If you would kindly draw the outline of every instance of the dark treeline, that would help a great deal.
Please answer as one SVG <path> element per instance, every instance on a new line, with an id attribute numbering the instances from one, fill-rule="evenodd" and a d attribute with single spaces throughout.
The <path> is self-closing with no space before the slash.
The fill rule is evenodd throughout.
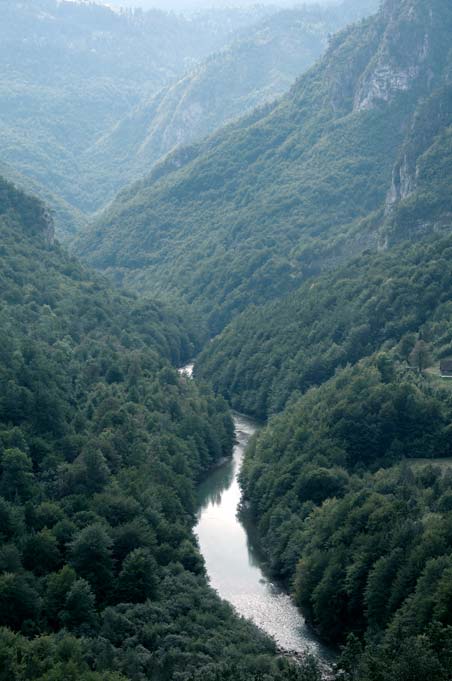
<path id="1" fill-rule="evenodd" d="M 381 348 L 397 348 L 398 357 L 416 364 L 413 351 L 420 338 L 429 347 L 430 361 L 452 355 L 452 326 L 450 322 L 450 302 L 452 294 L 452 238 L 448 236 L 412 245 L 408 243 L 380 254 L 366 253 L 351 263 L 305 284 L 299 290 L 276 303 L 247 310 L 204 349 L 197 364 L 198 375 L 209 379 L 216 389 L 230 400 L 234 408 L 261 418 L 282 410 L 289 399 L 330 378 L 337 368 L 357 361 Z"/>
<path id="2" fill-rule="evenodd" d="M 449 265 L 450 237 L 376 254 L 365 254 L 347 267 L 315 280 L 280 302 L 241 316 L 202 352 L 198 368 L 235 407 L 263 416 L 278 410 L 248 449 L 241 477 L 245 503 L 254 517 L 271 572 L 291 589 L 304 614 L 325 639 L 345 646 L 338 664 L 337 678 L 364 681 L 425 681 L 433 669 L 435 679 L 450 679 L 452 654 L 451 590 L 452 586 L 452 473 L 451 462 L 452 394 L 446 380 L 442 382 L 436 374 L 437 361 L 451 355 L 450 299 L 452 278 Z"/>
<path id="3" fill-rule="evenodd" d="M 317 671 L 308 664 L 297 672 L 274 656 L 274 645 L 250 624 L 242 620 L 207 586 L 203 562 L 192 533 L 196 506 L 195 485 L 214 462 L 231 452 L 233 426 L 225 402 L 188 380 L 181 379 L 169 362 L 183 362 L 193 350 L 194 337 L 183 328 L 179 317 L 162 306 L 110 290 L 103 281 L 77 264 L 52 242 L 52 226 L 44 206 L 2 181 L 0 185 L 1 281 L 0 318 L 0 681 L 55 681 L 61 678 L 88 681 L 138 681 L 145 678 L 166 679 L 293 678 L 316 681 Z"/>
<path id="4" fill-rule="evenodd" d="M 254 516 L 271 572 L 293 590 L 294 597 L 311 623 L 326 640 L 346 645 L 338 664 L 337 678 L 365 681 L 425 681 L 435 669 L 435 679 L 450 679 L 452 655 L 451 597 L 452 581 L 452 480 L 451 454 L 452 393 L 409 368 L 394 352 L 382 353 L 337 372 L 336 376 L 289 406 L 281 415 L 273 417 L 249 449 L 242 473 L 244 498 Z"/>

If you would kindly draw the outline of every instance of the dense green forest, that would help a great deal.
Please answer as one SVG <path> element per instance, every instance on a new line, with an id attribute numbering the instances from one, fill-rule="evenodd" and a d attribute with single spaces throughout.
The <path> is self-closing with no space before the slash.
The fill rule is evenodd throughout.
<path id="1" fill-rule="evenodd" d="M 319 276 L 313 270 L 303 285 L 274 302 L 248 308 L 201 352 L 196 371 L 236 408 L 271 420 L 249 447 L 241 475 L 244 496 L 243 512 L 254 520 L 271 573 L 287 585 L 308 620 L 325 639 L 345 646 L 337 663 L 336 678 L 363 681 L 425 681 L 430 678 L 450 681 L 452 666 L 452 483 L 451 452 L 452 395 L 448 381 L 438 378 L 439 361 L 452 355 L 450 238 L 450 126 L 452 122 L 450 90 L 446 83 L 422 100 L 393 168 L 379 236 L 380 253 L 369 249 L 346 264 L 330 263 L 331 270 Z M 437 7 L 437 2 L 415 3 L 416 7 Z"/>
<path id="2" fill-rule="evenodd" d="M 207 136 L 226 123 L 285 93 L 300 74 L 307 70 L 326 49 L 328 36 L 355 19 L 370 13 L 377 3 L 371 0 L 363 5 L 350 0 L 346 0 L 338 6 L 327 7 L 309 6 L 273 13 L 240 33 L 230 46 L 209 57 L 180 79 L 140 102 L 132 111 L 93 145 L 84 157 L 85 167 L 95 167 L 104 184 L 110 176 L 111 187 L 118 189 L 147 174 L 154 164 L 177 146 L 192 143 Z"/>
<path id="3" fill-rule="evenodd" d="M 319 660 L 280 647 L 211 589 L 194 528 L 197 521 L 199 484 L 233 452 L 234 428 L 230 407 L 263 420 L 240 463 L 241 509 L 251 567 L 258 554 L 271 589 L 289 591 L 314 632 L 339 652 L 328 681 L 452 681 L 452 378 L 441 378 L 439 363 L 452 358 L 452 8 L 450 0 L 383 0 L 377 14 L 326 38 L 327 28 L 367 14 L 375 4 L 350 0 L 338 9 L 307 8 L 275 14 L 272 8 L 199 12 L 192 15 L 116 11 L 94 4 L 40 0 L 31 4 L 13 1 L 0 10 L 2 172 L 28 191 L 0 179 L 0 681 L 327 681 Z M 126 190 L 74 241 L 73 252 L 103 272 L 91 271 L 57 243 L 54 224 L 75 232 L 130 173 L 139 173 L 179 143 L 209 131 L 260 102 L 267 103 L 190 146 L 178 147 Z M 327 53 L 276 103 L 269 100 L 299 65 L 300 73 L 327 43 Z M 196 357 L 194 380 L 176 369 Z M 191 114 L 192 128 L 180 134 Z M 52 209 L 31 194 L 46 197 Z"/>
<path id="4" fill-rule="evenodd" d="M 242 472 L 243 514 L 255 523 L 269 570 L 291 590 L 303 613 L 323 638 L 343 646 L 335 672 L 337 679 L 368 681 L 422 681 L 431 678 L 450 681 L 452 672 L 452 452 L 451 448 L 452 396 L 448 380 L 439 378 L 439 361 L 452 357 L 450 200 L 452 99 L 449 76 L 418 101 L 416 112 L 394 162 L 380 217 L 374 215 L 366 227 L 378 225 L 376 244 L 362 242 L 363 254 L 356 256 L 349 240 L 351 260 L 341 265 L 340 251 L 348 243 L 342 231 L 335 243 L 313 242 L 304 249 L 305 263 L 311 264 L 305 283 L 284 295 L 283 285 L 275 302 L 249 306 L 203 349 L 196 366 L 197 376 L 209 381 L 236 409 L 270 421 L 248 448 Z M 385 65 L 393 59 L 405 64 L 410 47 L 394 48 L 404 34 L 394 20 L 410 10 L 438 12 L 446 5 L 428 1 L 384 4 L 380 19 L 391 17 L 390 35 L 386 34 L 374 59 Z M 363 97 L 370 71 L 363 73 L 353 96 Z M 331 257 L 327 271 L 319 275 L 315 263 L 318 256 Z M 333 169 L 341 194 L 354 185 Z M 443 61 L 450 70 L 450 48 L 443 49 Z M 368 127 L 369 136 L 375 135 L 374 121 Z M 413 42 L 416 28 L 411 24 L 409 36 Z M 375 96 L 376 88 L 370 88 L 366 97 Z M 442 59 L 438 52 L 432 58 L 436 64 Z M 363 109 L 367 111 L 369 99 L 363 98 Z"/>
<path id="5" fill-rule="evenodd" d="M 452 236 L 441 236 L 415 244 L 405 243 L 393 249 L 376 254 L 368 252 L 334 271 L 307 282 L 297 291 L 274 303 L 248 310 L 241 315 L 204 349 L 197 363 L 197 374 L 210 380 L 216 389 L 231 401 L 234 408 L 261 418 L 282 410 L 289 399 L 332 377 L 337 368 L 354 363 L 380 349 L 397 348 L 401 358 L 416 367 L 416 358 L 411 354 L 420 341 L 426 345 L 429 356 L 428 363 L 437 365 L 440 359 L 452 355 L 452 326 L 450 321 L 452 288 Z"/>
<path id="6" fill-rule="evenodd" d="M 53 227 L 46 207 L 2 180 L 0 184 L 1 281 L 0 316 L 0 679 L 4 681 L 55 681 L 62 678 L 92 681 L 137 681 L 145 678 L 166 679 L 292 678 L 314 681 L 319 677 L 308 661 L 298 672 L 274 656 L 274 644 L 242 619 L 207 586 L 203 563 L 192 533 L 196 500 L 194 487 L 213 463 L 231 452 L 232 423 L 224 400 L 180 377 L 171 364 L 183 362 L 193 352 L 197 337 L 183 326 L 180 316 L 153 302 L 109 289 L 105 282 L 70 258 L 53 240 Z"/>
<path id="7" fill-rule="evenodd" d="M 338 677 L 363 681 L 404 680 L 449 679 L 452 668 L 451 572 L 452 558 L 452 395 L 448 382 L 437 377 L 438 360 L 452 355 L 450 315 L 451 277 L 448 263 L 452 238 L 445 237 L 379 254 L 367 253 L 346 267 L 311 282 L 284 300 L 243 316 L 205 349 L 199 360 L 200 369 L 236 407 L 253 409 L 261 416 L 281 410 L 249 447 L 241 475 L 245 508 L 254 519 L 271 572 L 289 586 L 307 618 L 325 639 L 346 645 L 338 664 Z"/>
<path id="8" fill-rule="evenodd" d="M 142 291 L 151 289 L 167 296 L 171 292 L 198 306 L 209 320 L 213 335 L 250 303 L 259 304 L 297 288 L 305 278 L 317 273 L 323 267 L 332 267 L 358 253 L 406 237 L 411 226 L 413 235 L 442 225 L 442 218 L 450 209 L 450 144 L 442 144 L 450 138 L 450 34 L 452 11 L 448 0 L 405 0 L 400 3 L 386 3 L 380 13 L 332 37 L 327 55 L 296 83 L 288 95 L 277 103 L 219 131 L 206 141 L 173 154 L 155 168 L 147 178 L 121 193 L 113 204 L 75 244 L 77 252 L 121 281 Z M 436 194 L 434 207 L 431 187 L 439 179 L 444 192 Z M 416 168 L 427 162 L 416 186 Z M 419 226 L 410 217 L 410 208 L 418 212 Z"/>
<path id="9" fill-rule="evenodd" d="M 449 680 L 452 668 L 452 622 L 451 618 L 452 558 L 452 465 L 451 437 L 452 395 L 449 388 L 439 388 L 421 374 L 412 371 L 397 353 L 384 352 L 342 370 L 319 388 L 313 388 L 279 415 L 274 417 L 249 449 L 241 475 L 244 492 L 244 507 L 254 516 L 271 571 L 290 586 L 306 617 L 326 640 L 346 644 L 338 663 L 337 678 L 365 681 L 425 681 L 429 678 Z"/>

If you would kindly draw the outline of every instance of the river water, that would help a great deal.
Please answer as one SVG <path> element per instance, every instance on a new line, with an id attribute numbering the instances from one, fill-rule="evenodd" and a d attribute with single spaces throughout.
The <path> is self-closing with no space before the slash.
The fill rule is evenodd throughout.
<path id="1" fill-rule="evenodd" d="M 288 653 L 311 653 L 324 662 L 331 660 L 331 652 L 321 644 L 314 634 L 307 626 L 301 614 L 289 596 L 267 576 L 259 552 L 253 544 L 251 531 L 246 529 L 237 513 L 241 495 L 238 479 L 246 445 L 259 427 L 254 421 L 236 413 L 234 417 L 236 440 L 232 458 L 211 472 L 199 489 L 198 521 L 195 529 L 211 585 L 225 599 L 231 603 L 239 614 L 254 621 L 261 629 L 274 638 L 280 649 Z M 194 366 L 189 365 L 180 372 L 190 376 Z"/>

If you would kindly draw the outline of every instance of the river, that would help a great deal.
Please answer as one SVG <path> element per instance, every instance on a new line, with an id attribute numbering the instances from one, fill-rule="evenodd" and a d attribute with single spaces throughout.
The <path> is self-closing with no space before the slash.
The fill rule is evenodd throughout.
<path id="1" fill-rule="evenodd" d="M 252 540 L 252 532 L 246 528 L 238 515 L 238 511 L 241 495 L 238 479 L 246 445 L 258 428 L 257 424 L 243 415 L 234 414 L 236 441 L 232 458 L 211 472 L 199 488 L 199 509 L 195 530 L 211 584 L 221 597 L 229 601 L 240 615 L 250 619 L 265 632 L 274 638 L 281 651 L 297 654 L 310 653 L 326 663 L 332 659 L 331 651 L 320 643 L 287 593 L 267 576 L 263 562 Z M 189 365 L 180 371 L 191 377 L 193 365 Z"/>

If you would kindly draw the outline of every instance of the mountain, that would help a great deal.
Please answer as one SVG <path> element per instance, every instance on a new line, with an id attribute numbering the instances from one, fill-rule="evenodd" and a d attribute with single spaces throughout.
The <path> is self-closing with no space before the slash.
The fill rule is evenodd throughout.
<path id="1" fill-rule="evenodd" d="M 142 102 L 110 131 L 100 138 L 86 151 L 82 160 L 86 168 L 95 167 L 101 182 L 110 184 L 112 199 L 116 190 L 148 173 L 154 164 L 179 145 L 186 145 L 201 139 L 228 122 L 284 94 L 300 74 L 306 70 L 325 51 L 329 34 L 334 33 L 354 18 L 370 13 L 372 2 L 358 8 L 349 0 L 338 7 L 326 9 L 304 7 L 273 14 L 261 22 L 248 28 L 226 49 L 209 57 L 192 71 Z"/>
<path id="2" fill-rule="evenodd" d="M 368 252 L 344 266 L 307 282 L 297 291 L 278 301 L 244 313 L 207 347 L 197 362 L 198 374 L 226 395 L 233 406 L 270 419 L 247 452 L 241 474 L 242 510 L 253 527 L 274 579 L 285 582 L 307 619 L 324 639 L 344 645 L 336 667 L 336 679 L 353 678 L 369 681 L 401 679 L 425 680 L 434 668 L 436 678 L 447 680 L 451 670 L 452 630 L 449 605 L 452 580 L 452 496 L 451 441 L 452 405 L 450 379 L 441 377 L 439 362 L 452 356 L 451 287 L 452 232 L 446 235 L 432 235 L 413 244 L 408 240 L 383 253 Z"/>
<path id="3" fill-rule="evenodd" d="M 336 679 L 374 681 L 450 679 L 452 642 L 450 599 L 452 580 L 452 488 L 450 430 L 452 421 L 450 379 L 441 377 L 440 364 L 452 356 L 451 296 L 452 210 L 450 190 L 452 166 L 450 139 L 452 120 L 450 49 L 437 32 L 428 36 L 428 20 L 443 18 L 449 34 L 452 29 L 450 8 L 443 2 L 384 3 L 379 19 L 384 22 L 379 47 L 351 91 L 357 113 L 377 110 L 387 116 L 395 92 L 402 115 L 401 142 L 393 156 L 378 214 L 361 222 L 357 238 L 367 229 L 368 241 L 356 256 L 349 234 L 341 235 L 335 251 L 320 250 L 322 257 L 335 255 L 321 273 L 313 267 L 308 281 L 275 301 L 249 306 L 206 346 L 196 362 L 196 374 L 226 397 L 234 408 L 269 420 L 248 449 L 241 475 L 243 515 L 255 530 L 273 578 L 284 582 L 312 626 L 326 639 L 343 646 L 336 665 Z M 349 198 L 356 181 L 352 174 L 340 186 Z M 429 82 L 440 63 L 440 77 L 435 84 Z M 311 264 L 319 256 L 311 247 Z"/>
<path id="4" fill-rule="evenodd" d="M 262 107 L 195 144 L 177 149 L 154 167 L 151 175 L 121 193 L 108 211 L 76 243 L 81 252 L 113 277 L 142 290 L 134 294 L 80 263 L 56 241 L 52 210 L 0 177 L 0 681 L 323 681 L 452 681 L 452 230 L 451 178 L 452 162 L 452 7 L 449 0 L 384 0 L 378 13 L 330 39 L 327 54 L 280 100 Z M 284 586 L 321 639 L 340 647 L 332 669 L 322 671 L 309 655 L 295 661 L 211 589 L 194 530 L 199 482 L 231 454 L 235 434 L 227 402 L 265 420 L 250 441 L 240 469 L 241 515 L 248 539 L 265 562 L 265 582 L 279 601 Z M 26 31 L 58 20 L 47 8 L 69 13 L 77 36 L 76 16 L 104 16 L 106 10 L 89 3 L 45 3 L 17 3 L 14 9 L 33 19 Z M 3 162 L 1 170 L 56 200 L 60 220 L 77 221 L 72 203 L 48 179 Z M 110 19 L 148 26 L 144 14 L 110 12 Z M 193 381 L 175 369 L 199 352 Z M 26 132 L 36 141 L 42 130 L 31 114 Z M 83 181 L 100 197 L 93 170 Z M 30 54 L 19 32 L 12 43 Z M 77 42 L 62 35 L 65 50 Z M 206 344 L 206 319 L 213 339 Z"/>
<path id="5" fill-rule="evenodd" d="M 296 291 L 277 301 L 245 311 L 204 349 L 197 362 L 197 373 L 208 380 L 218 391 L 228 398 L 235 409 L 263 418 L 282 410 L 292 398 L 331 378 L 337 370 L 381 350 L 403 345 L 402 357 L 407 361 L 418 336 L 430 346 L 431 361 L 436 363 L 452 354 L 452 330 L 449 320 L 449 301 L 452 295 L 452 274 L 449 261 L 452 244 L 452 236 L 429 237 L 415 244 L 406 241 L 390 250 L 379 253 L 368 252 L 337 269 L 307 282 Z M 449 233 L 452 226 L 452 217 L 449 222 Z"/>
<path id="6" fill-rule="evenodd" d="M 305 278 L 369 248 L 386 247 L 407 235 L 412 226 L 412 235 L 439 228 L 450 212 L 449 149 L 451 59 L 450 54 L 451 6 L 444 0 L 404 0 L 400 3 L 385 2 L 377 15 L 335 35 L 324 58 L 303 76 L 282 100 L 222 129 L 202 143 L 174 152 L 145 179 L 125 190 L 74 247 L 91 263 L 140 291 L 151 290 L 162 295 L 180 295 L 204 312 L 213 334 L 251 303 L 262 303 L 297 288 Z M 407 214 L 418 206 L 424 211 L 413 221 Z"/>
<path id="7" fill-rule="evenodd" d="M 292 665 L 277 660 L 274 644 L 249 623 L 238 618 L 207 584 L 203 563 L 192 530 L 195 521 L 196 485 L 213 464 L 231 453 L 232 421 L 224 401 L 180 376 L 171 364 L 183 361 L 192 353 L 195 338 L 177 313 L 152 301 L 110 289 L 104 280 L 67 255 L 54 239 L 53 223 L 45 205 L 0 179 L 0 322 L 0 676 L 18 681 L 76 678 L 81 681 L 135 681 L 145 678 L 163 679 L 206 678 L 246 680 L 252 678 L 318 680 L 317 673 L 300 677 Z"/>
<path id="8" fill-rule="evenodd" d="M 79 211 L 86 213 L 96 210 L 105 203 L 105 190 L 94 168 L 82 165 L 82 154 L 141 101 L 182 75 L 198 61 L 228 44 L 236 33 L 263 15 L 260 11 L 238 10 L 200 14 L 190 19 L 157 11 L 145 13 L 141 11 L 116 12 L 107 7 L 91 3 L 60 2 L 56 0 L 35 0 L 31 3 L 13 0 L 0 3 L 0 154 L 3 161 L 34 182 L 42 197 L 48 199 L 50 193 Z M 75 229 L 71 224 L 57 222 L 61 235 Z"/>
<path id="9" fill-rule="evenodd" d="M 19 172 L 13 167 L 8 164 L 0 162 L 0 176 L 4 178 L 24 191 L 29 194 L 40 197 L 47 205 L 52 214 L 56 232 L 59 238 L 66 237 L 75 233 L 87 226 L 88 222 L 87 216 L 82 212 L 67 202 L 57 194 L 53 193 L 51 189 L 33 179 L 29 176 Z"/>

